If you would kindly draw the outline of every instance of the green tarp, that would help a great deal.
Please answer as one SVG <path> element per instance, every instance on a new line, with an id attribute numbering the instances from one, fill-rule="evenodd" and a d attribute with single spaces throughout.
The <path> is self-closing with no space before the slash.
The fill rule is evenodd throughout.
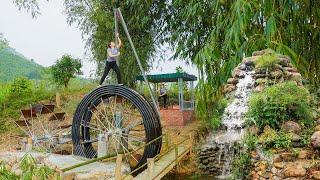
<path id="1" fill-rule="evenodd" d="M 153 83 L 171 82 L 177 82 L 179 78 L 182 78 L 184 82 L 185 81 L 196 81 L 197 79 L 197 77 L 196 76 L 185 73 L 168 73 L 170 74 L 165 74 L 147 75 L 148 82 L 149 81 Z M 144 81 L 144 79 L 142 75 L 140 75 L 136 77 L 136 80 Z"/>

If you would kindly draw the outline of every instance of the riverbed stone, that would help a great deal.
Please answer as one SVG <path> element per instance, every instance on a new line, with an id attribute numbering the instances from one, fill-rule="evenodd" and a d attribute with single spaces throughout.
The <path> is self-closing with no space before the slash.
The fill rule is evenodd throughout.
<path id="1" fill-rule="evenodd" d="M 289 133 L 290 137 L 291 135 L 291 140 L 294 142 L 299 142 L 301 139 L 301 137 L 295 133 Z"/>
<path id="2" fill-rule="evenodd" d="M 229 78 L 227 81 L 228 84 L 233 84 L 234 85 L 238 83 L 240 81 L 236 78 Z"/>
<path id="3" fill-rule="evenodd" d="M 280 154 L 281 157 L 283 161 L 290 161 L 294 159 L 294 155 L 290 152 L 284 152 Z"/>
<path id="4" fill-rule="evenodd" d="M 316 180 L 320 180 L 320 171 L 316 171 L 312 172 L 312 178 Z"/>
<path id="5" fill-rule="evenodd" d="M 311 137 L 311 144 L 313 148 L 318 149 L 320 148 L 320 131 L 316 131 Z"/>
<path id="6" fill-rule="evenodd" d="M 267 76 L 267 74 L 254 74 L 253 77 L 257 79 L 260 78 L 266 78 Z"/>
<path id="7" fill-rule="evenodd" d="M 306 175 L 306 169 L 300 165 L 296 165 L 298 166 L 291 166 L 287 167 L 284 171 L 284 176 L 288 178 L 289 177 L 302 177 Z"/>
<path id="8" fill-rule="evenodd" d="M 260 92 L 264 90 L 265 86 L 263 85 L 257 85 L 259 86 L 255 87 L 254 92 Z"/>
<path id="9" fill-rule="evenodd" d="M 293 73 L 299 72 L 294 68 L 288 67 L 283 67 L 283 70 L 286 71 Z"/>
<path id="10" fill-rule="evenodd" d="M 313 129 L 316 131 L 320 131 L 320 125 L 318 125 Z M 319 120 L 318 119 L 318 121 L 319 121 Z"/>
<path id="11" fill-rule="evenodd" d="M 313 151 L 307 150 L 301 150 L 298 155 L 298 158 L 301 159 L 306 159 L 311 157 L 313 153 L 311 152 Z"/>
<path id="12" fill-rule="evenodd" d="M 246 69 L 246 65 L 245 64 L 241 64 L 239 67 L 240 70 L 245 71 Z"/>
<path id="13" fill-rule="evenodd" d="M 255 74 L 266 74 L 266 69 L 260 68 L 256 68 L 255 70 Z"/>
<path id="14" fill-rule="evenodd" d="M 288 67 L 289 63 L 290 63 L 290 59 L 286 57 L 279 57 L 278 60 L 279 60 L 279 64 L 283 66 Z"/>
<path id="15" fill-rule="evenodd" d="M 263 85 L 267 83 L 269 81 L 267 79 L 263 78 L 258 78 L 255 80 L 255 84 L 256 86 L 259 85 Z"/>
<path id="16" fill-rule="evenodd" d="M 270 73 L 270 74 L 272 78 L 277 79 L 281 78 L 283 74 L 281 70 L 275 70 Z"/>
<path id="17" fill-rule="evenodd" d="M 286 163 L 284 162 L 276 162 L 273 164 L 275 168 L 281 169 L 285 167 Z"/>
<path id="18" fill-rule="evenodd" d="M 291 121 L 287 121 L 283 123 L 281 127 L 284 131 L 288 132 L 292 132 L 297 134 L 301 132 L 301 127 L 297 122 Z"/>

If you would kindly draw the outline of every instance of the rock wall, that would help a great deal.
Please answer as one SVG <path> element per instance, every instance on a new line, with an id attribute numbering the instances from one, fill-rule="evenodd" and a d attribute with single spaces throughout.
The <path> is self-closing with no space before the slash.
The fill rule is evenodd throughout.
<path id="1" fill-rule="evenodd" d="M 268 50 L 261 51 L 253 52 L 252 57 L 248 57 L 243 59 L 242 63 L 240 63 L 238 67 L 236 67 L 232 73 L 232 77 L 227 80 L 227 83 L 224 87 L 224 92 L 227 98 L 233 97 L 233 93 L 240 78 L 242 78 L 241 71 L 247 68 L 253 68 L 255 72 L 253 76 L 255 80 L 255 87 L 254 91 L 259 92 L 263 90 L 266 86 L 287 81 L 295 81 L 300 86 L 302 86 L 302 77 L 300 73 L 293 66 L 290 62 L 290 58 L 286 56 L 282 55 L 277 55 L 278 63 L 275 64 L 273 69 L 269 71 L 263 68 L 255 68 L 254 64 L 257 59 L 264 55 L 267 55 L 273 53 Z"/>
<path id="2" fill-rule="evenodd" d="M 277 60 L 272 69 L 268 70 L 269 69 L 259 68 L 255 66 L 256 61 L 263 56 L 270 55 L 274 53 L 269 50 L 265 50 L 259 51 L 253 53 L 251 57 L 244 58 L 242 62 L 236 67 L 232 73 L 232 77 L 228 79 L 226 84 L 223 89 L 225 95 L 228 100 L 235 98 L 235 94 L 236 86 L 240 79 L 244 78 L 243 71 L 248 70 L 254 70 L 254 74 L 252 76 L 254 79 L 254 83 L 253 92 L 259 92 L 269 85 L 280 83 L 286 81 L 295 81 L 297 85 L 302 86 L 302 77 L 300 73 L 293 66 L 290 62 L 290 58 L 286 56 L 280 55 L 276 56 Z M 232 151 L 231 153 L 234 157 L 240 152 L 239 148 L 234 148 L 224 147 L 229 145 L 220 145 L 216 143 L 211 140 L 207 140 L 207 143 L 200 148 L 198 155 L 198 159 L 199 169 L 203 171 L 204 173 L 216 175 L 221 173 L 225 168 L 225 163 L 227 158 L 233 158 L 231 157 L 224 157 L 223 151 Z M 264 178 L 269 178 L 276 177 L 280 177 L 277 175 L 272 173 L 270 167 L 269 171 L 264 172 L 269 175 L 262 174 L 267 177 L 261 177 Z M 260 159 L 256 156 L 256 161 L 257 167 Z M 320 145 L 320 138 L 316 140 L 318 140 Z M 258 170 L 255 174 L 259 173 Z"/>

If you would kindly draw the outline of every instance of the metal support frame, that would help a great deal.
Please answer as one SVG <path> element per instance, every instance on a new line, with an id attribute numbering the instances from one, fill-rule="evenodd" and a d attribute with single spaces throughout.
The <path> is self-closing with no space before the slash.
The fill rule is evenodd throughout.
<path id="1" fill-rule="evenodd" d="M 195 95 L 194 82 L 193 81 L 189 82 L 191 83 L 191 103 L 192 101 L 191 107 L 193 111 L 195 108 Z"/>
<path id="2" fill-rule="evenodd" d="M 143 68 L 139 57 L 136 51 L 135 47 L 133 43 L 130 35 L 128 31 L 128 29 L 121 12 L 119 8 L 117 8 L 117 12 L 119 13 L 120 20 L 123 27 L 126 35 L 129 41 L 131 47 L 133 51 L 135 57 L 137 61 L 141 72 L 145 82 L 147 83 L 149 92 L 151 96 L 152 100 L 153 103 L 157 111 L 156 111 L 159 117 L 160 117 L 159 108 L 157 105 L 157 104 L 148 80 L 146 76 L 145 72 Z"/>
<path id="3" fill-rule="evenodd" d="M 183 79 L 181 78 L 178 79 L 179 93 L 179 103 L 180 111 L 183 111 L 184 109 L 184 105 L 183 90 Z"/>

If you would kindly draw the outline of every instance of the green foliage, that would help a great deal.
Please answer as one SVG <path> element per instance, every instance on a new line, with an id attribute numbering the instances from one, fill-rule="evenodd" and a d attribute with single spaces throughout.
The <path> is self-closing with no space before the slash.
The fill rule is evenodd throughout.
<path id="1" fill-rule="evenodd" d="M 243 152 L 233 160 L 232 165 L 232 179 L 249 179 L 250 170 L 252 166 L 251 163 L 251 158 L 250 153 L 246 152 Z"/>
<path id="2" fill-rule="evenodd" d="M 310 114 L 310 107 L 309 103 L 310 95 L 308 91 L 305 88 L 297 86 L 296 82 L 284 82 L 286 83 L 277 84 L 266 88 L 260 93 L 255 94 L 250 98 L 249 103 L 248 120 L 252 119 L 257 124 L 259 128 L 263 128 L 264 126 L 268 125 L 274 128 L 278 129 L 281 123 L 287 120 L 303 120 L 304 122 L 308 122 L 312 121 Z"/>
<path id="3" fill-rule="evenodd" d="M 53 78 L 54 82 L 58 84 L 59 85 L 64 85 L 64 86 L 66 89 L 71 78 L 75 78 L 76 73 L 77 74 L 81 74 L 81 70 L 82 65 L 80 61 L 80 60 L 74 58 L 69 55 L 64 55 L 52 66 L 51 67 L 51 71 Z"/>
<path id="4" fill-rule="evenodd" d="M 183 73 L 184 71 L 182 67 L 181 66 L 177 66 L 176 69 L 176 73 Z"/>
<path id="5" fill-rule="evenodd" d="M 2 49 L 0 47 L 0 82 L 9 82 L 13 80 L 13 79 L 21 76 L 26 77 L 30 79 L 41 79 L 42 77 L 43 71 L 43 67 L 30 60 L 26 59 L 24 56 L 17 52 L 13 49 L 9 47 Z"/>
<path id="6" fill-rule="evenodd" d="M 266 54 L 268 55 L 264 55 L 259 58 L 255 61 L 256 68 L 260 68 L 265 69 L 272 70 L 279 61 L 277 55 L 273 54 Z"/>
<path id="7" fill-rule="evenodd" d="M 304 128 L 300 134 L 301 139 L 300 141 L 303 146 L 306 146 L 310 144 L 310 140 L 312 135 L 314 132 L 314 128 L 307 127 L 309 128 Z"/>
<path id="8" fill-rule="evenodd" d="M 38 167 L 34 158 L 29 154 L 25 154 L 22 158 L 20 164 L 20 169 L 22 170 L 22 174 L 23 175 L 19 176 L 13 173 L 6 169 L 5 164 L 6 163 L 1 162 L 0 165 L 0 179 L 9 180 L 21 180 L 19 179 L 28 180 L 35 180 L 33 179 L 42 180 L 51 179 L 55 176 L 55 171 L 46 166 L 40 166 Z"/>
<path id="9" fill-rule="evenodd" d="M 2 50 L 4 48 L 8 47 L 8 41 L 4 38 L 2 33 L 0 33 L 0 50 Z"/>
<path id="10" fill-rule="evenodd" d="M 265 149 L 274 148 L 288 148 L 292 147 L 292 138 L 291 134 L 289 134 L 283 131 L 278 131 L 278 132 L 271 128 L 266 128 L 268 129 L 265 129 L 264 133 L 260 135 L 259 140 L 259 141 Z"/>
<path id="11" fill-rule="evenodd" d="M 22 174 L 22 179 L 31 180 L 36 178 L 37 179 L 44 180 L 49 178 L 53 176 L 55 172 L 53 170 L 46 166 L 43 166 L 37 167 L 36 160 L 29 154 L 25 154 L 22 159 L 20 163 L 20 167 L 23 173 Z"/>
<path id="12" fill-rule="evenodd" d="M 17 95 L 19 97 L 21 95 L 26 95 L 32 92 L 32 81 L 24 77 L 18 77 L 20 78 L 16 78 L 10 86 L 9 91 L 11 95 Z"/>
<path id="13" fill-rule="evenodd" d="M 113 8 L 116 7 L 115 1 L 105 1 L 89 0 L 85 1 L 81 0 L 64 0 L 65 4 L 67 19 L 70 24 L 76 24 L 85 36 L 87 48 L 90 49 L 98 65 L 97 75 L 101 75 L 104 67 L 105 60 L 107 56 L 107 45 L 110 41 L 114 41 L 114 15 Z M 157 37 L 162 31 L 154 28 L 154 26 L 163 24 L 163 20 L 160 20 L 165 6 L 165 1 L 140 1 L 125 0 L 119 1 L 118 5 L 128 26 L 128 30 L 130 34 L 135 46 L 143 67 L 147 71 L 151 67 L 151 63 L 155 54 L 155 46 L 158 44 L 154 37 Z M 119 22 L 119 33 L 124 45 L 121 50 L 121 54 L 119 62 L 123 79 L 123 83 L 131 87 L 135 85 L 135 77 L 140 74 L 140 70 L 136 61 L 134 55 L 128 42 L 121 24 Z"/>
<path id="14" fill-rule="evenodd" d="M 7 169 L 4 162 L 0 162 L 0 179 L 7 180 L 18 180 L 20 179 L 19 176 L 18 176 L 13 173 L 12 173 L 8 170 Z"/>
<path id="15" fill-rule="evenodd" d="M 309 79 L 310 83 L 318 87 L 320 82 L 320 61 L 316 58 L 320 57 L 320 44 L 318 44 L 320 32 L 316 24 L 320 19 L 320 15 L 316 1 L 291 1 L 283 0 L 275 1 L 271 0 L 259 1 L 237 0 L 225 1 L 227 0 L 209 0 L 195 1 L 175 0 L 169 5 L 166 15 L 165 33 L 163 35 L 169 43 L 176 48 L 175 57 L 180 57 L 196 64 L 200 72 L 198 103 L 198 114 L 205 114 L 202 112 L 210 112 L 214 107 L 211 101 L 218 101 L 221 87 L 226 82 L 232 71 L 238 64 L 241 60 L 243 56 L 250 56 L 253 51 L 269 48 L 274 49 L 277 53 L 281 53 L 290 56 L 293 63 L 303 75 Z M 199 116 L 204 119 L 210 119 L 210 117 Z M 212 91 L 204 87 L 209 85 Z"/>
<path id="16" fill-rule="evenodd" d="M 255 135 L 248 133 L 247 132 L 243 138 L 242 142 L 243 146 L 247 149 L 246 150 L 250 152 L 251 151 L 255 150 L 257 145 L 259 141 L 258 142 L 258 137 Z"/>

